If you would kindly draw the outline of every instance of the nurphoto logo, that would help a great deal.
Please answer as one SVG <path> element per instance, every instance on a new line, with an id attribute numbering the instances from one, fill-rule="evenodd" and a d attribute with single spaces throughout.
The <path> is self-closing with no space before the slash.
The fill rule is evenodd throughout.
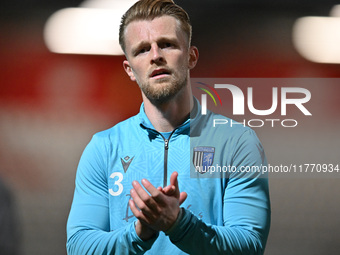
<path id="1" fill-rule="evenodd" d="M 254 105 L 254 99 L 253 87 L 247 87 L 246 94 L 238 86 L 231 84 L 215 84 L 212 86 L 202 82 L 196 82 L 202 86 L 196 87 L 206 93 L 201 94 L 201 115 L 207 115 L 207 96 L 208 94 L 213 101 L 215 106 L 220 105 L 219 107 L 224 107 L 220 95 L 226 92 L 231 93 L 232 107 L 232 111 L 233 115 L 245 115 L 245 110 L 247 110 L 251 113 L 257 116 L 266 116 L 266 118 L 249 119 L 238 122 L 226 119 L 215 119 L 213 125 L 214 128 L 218 125 L 241 125 L 253 127 L 262 127 L 266 124 L 272 125 L 270 126 L 274 128 L 276 124 L 280 123 L 282 127 L 296 127 L 299 122 L 295 119 L 285 119 L 269 118 L 269 116 L 279 111 L 280 116 L 287 116 L 287 106 L 291 105 L 300 111 L 304 116 L 312 116 L 312 113 L 306 108 L 305 104 L 311 100 L 311 93 L 308 89 L 299 87 L 271 87 L 271 106 L 266 109 L 257 109 Z"/>

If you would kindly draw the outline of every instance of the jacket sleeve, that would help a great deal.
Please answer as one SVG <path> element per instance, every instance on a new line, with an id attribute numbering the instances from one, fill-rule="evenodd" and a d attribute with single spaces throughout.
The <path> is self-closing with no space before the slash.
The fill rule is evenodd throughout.
<path id="1" fill-rule="evenodd" d="M 252 130 L 248 130 L 241 136 L 233 153 L 233 160 L 232 165 L 236 167 L 237 171 L 231 173 L 227 181 L 227 185 L 224 191 L 223 204 L 223 216 L 224 226 L 219 226 L 208 224 L 198 218 L 188 210 L 181 208 L 181 213 L 173 227 L 166 233 L 174 244 L 182 250 L 190 254 L 263 254 L 268 236 L 270 225 L 270 204 L 267 174 L 263 174 L 255 170 L 267 164 L 263 149 L 256 135 Z M 249 170 L 253 166 L 252 171 L 245 172 L 245 170 Z"/>
<path id="2" fill-rule="evenodd" d="M 76 178 L 76 185 L 72 204 L 67 224 L 67 243 L 66 245 L 68 254 L 136 254 L 141 254 L 150 249 L 156 237 L 146 242 L 142 241 L 135 232 L 134 222 L 123 227 L 110 231 L 109 212 L 109 200 L 107 178 L 107 149 L 103 142 L 99 142 L 100 138 L 95 135 L 84 151 L 79 163 Z"/>

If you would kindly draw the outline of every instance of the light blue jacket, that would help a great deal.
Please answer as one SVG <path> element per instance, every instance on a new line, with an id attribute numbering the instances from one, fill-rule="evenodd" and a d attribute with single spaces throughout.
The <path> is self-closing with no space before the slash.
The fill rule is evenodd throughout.
<path id="1" fill-rule="evenodd" d="M 143 103 L 139 114 L 120 123 L 108 130 L 95 134 L 83 153 L 77 171 L 75 193 L 67 225 L 67 248 L 68 254 L 82 255 L 87 254 L 169 254 L 173 255 L 180 254 L 263 254 L 270 228 L 270 206 L 267 176 L 257 172 L 246 173 L 239 170 L 248 166 L 259 166 L 267 164 L 263 149 L 254 131 L 241 125 L 217 125 L 213 128 L 213 119 L 227 118 L 208 111 L 207 115 L 201 115 L 199 102 L 195 100 L 194 115 L 170 134 L 160 134 L 155 130 L 145 114 Z M 160 232 L 155 238 L 144 242 L 137 236 L 134 226 L 136 220 L 128 206 L 132 181 L 147 178 L 155 187 L 169 185 L 170 174 L 177 170 L 180 191 L 186 191 L 189 198 L 182 204 L 181 216 L 167 233 Z M 227 171 L 223 166 L 234 170 Z"/>

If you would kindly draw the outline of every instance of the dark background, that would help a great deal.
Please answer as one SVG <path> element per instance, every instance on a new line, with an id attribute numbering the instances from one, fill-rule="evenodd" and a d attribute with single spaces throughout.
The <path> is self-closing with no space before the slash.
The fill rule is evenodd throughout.
<path id="1" fill-rule="evenodd" d="M 11 192 L 16 212 L 16 223 L 21 234 L 16 237 L 15 245 L 21 254 L 65 254 L 66 233 L 65 227 L 73 193 L 75 172 L 80 155 L 93 134 L 135 114 L 139 109 L 141 98 L 138 86 L 129 80 L 122 67 L 123 56 L 60 55 L 48 52 L 43 40 L 43 28 L 48 17 L 59 9 L 78 6 L 82 1 L 13 0 L 2 3 L 0 16 L 0 177 Z M 301 57 L 293 47 L 291 36 L 293 24 L 297 18 L 305 16 L 328 16 L 333 5 L 340 2 L 328 0 L 278 1 L 187 0 L 176 2 L 189 12 L 193 25 L 193 42 L 200 50 L 199 64 L 192 72 L 192 78 L 218 77 L 255 78 L 261 77 L 284 78 L 321 77 L 326 78 L 340 77 L 340 65 L 311 63 Z M 272 177 L 270 181 L 272 208 L 272 227 L 265 254 L 299 254 L 337 254 L 340 248 L 340 211 L 339 204 L 340 178 L 278 178 Z M 266 150 L 269 161 L 273 164 L 308 163 L 339 163 L 339 86 L 313 86 L 313 94 L 319 99 L 313 101 L 313 108 L 318 109 L 323 121 L 314 117 L 314 121 L 295 130 L 269 129 L 256 129 Z M 315 159 L 324 162 L 311 162 Z"/>

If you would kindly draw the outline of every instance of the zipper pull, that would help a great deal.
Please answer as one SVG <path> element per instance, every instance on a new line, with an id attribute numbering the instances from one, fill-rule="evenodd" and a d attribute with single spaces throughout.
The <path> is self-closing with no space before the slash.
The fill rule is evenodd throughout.
<path id="1" fill-rule="evenodd" d="M 167 139 L 164 140 L 165 144 L 165 149 L 168 150 L 168 146 L 169 140 Z"/>

